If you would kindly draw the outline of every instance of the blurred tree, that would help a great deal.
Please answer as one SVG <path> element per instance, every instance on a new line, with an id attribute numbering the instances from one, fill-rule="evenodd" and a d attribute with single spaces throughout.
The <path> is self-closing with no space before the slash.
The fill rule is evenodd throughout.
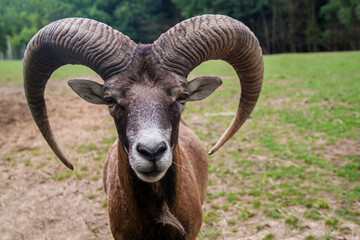
<path id="1" fill-rule="evenodd" d="M 6 50 L 6 40 L 7 30 L 5 24 L 5 20 L 3 16 L 1 14 L 0 16 L 0 52 L 5 52 Z"/>
<path id="2" fill-rule="evenodd" d="M 151 43 L 164 31 L 165 31 L 179 21 L 179 14 L 170 0 L 123 0 L 116 8 L 114 14 L 114 22 L 113 26 L 129 36 L 136 42 Z"/>
<path id="3" fill-rule="evenodd" d="M 184 18 L 206 13 L 226 14 L 242 21 L 256 34 L 263 48 L 264 53 L 293 52 L 331 50 L 360 49 L 360 0 L 354 0 L 221 0 L 25 0 L 0 0 L 0 51 L 4 54 L 7 48 L 5 39 L 9 39 L 16 57 L 21 57 L 21 51 L 34 33 L 45 25 L 60 18 L 71 17 L 85 17 L 104 22 L 127 35 L 137 42 L 149 43 L 156 39 L 159 35 Z"/>
<path id="4" fill-rule="evenodd" d="M 322 6 L 320 10 L 320 14 L 325 20 L 325 27 L 323 35 L 324 44 L 327 50 L 335 50 L 356 49 L 360 48 L 360 0 L 329 0 L 326 4 Z"/>
<path id="5" fill-rule="evenodd" d="M 244 0 L 240 1 L 236 0 L 171 0 L 181 11 L 182 17 L 189 17 L 200 14 L 209 13 L 215 13 L 226 14 L 240 20 L 250 27 L 259 39 L 265 53 L 286 52 L 311 51 L 338 49 L 360 49 L 359 43 L 360 31 L 359 21 L 360 15 L 360 0 Z"/>

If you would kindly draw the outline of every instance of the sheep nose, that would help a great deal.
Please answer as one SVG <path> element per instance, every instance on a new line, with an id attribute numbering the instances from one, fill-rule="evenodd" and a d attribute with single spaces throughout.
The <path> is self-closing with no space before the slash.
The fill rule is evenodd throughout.
<path id="1" fill-rule="evenodd" d="M 136 148 L 139 153 L 146 159 L 149 161 L 154 162 L 160 159 L 167 149 L 165 142 L 160 142 L 160 143 L 154 146 L 150 147 L 143 144 L 139 143 Z"/>

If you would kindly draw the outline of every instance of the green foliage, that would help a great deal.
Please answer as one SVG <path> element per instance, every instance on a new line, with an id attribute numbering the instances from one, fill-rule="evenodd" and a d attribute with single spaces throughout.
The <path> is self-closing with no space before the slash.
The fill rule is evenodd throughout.
<path id="1" fill-rule="evenodd" d="M 299 227 L 299 218 L 295 216 L 291 216 L 293 217 L 289 217 L 285 219 L 285 222 L 290 228 L 295 229 Z"/>
<path id="2" fill-rule="evenodd" d="M 315 240 L 315 237 L 313 235 L 309 235 L 305 237 L 304 240 Z"/>
<path id="3" fill-rule="evenodd" d="M 311 0 L 295 1 L 273 0 L 137 0 L 30 0 L 1 0 L 0 5 L 0 52 L 5 53 L 7 48 L 6 39 L 10 40 L 14 57 L 21 58 L 23 53 L 24 47 L 34 33 L 46 24 L 59 19 L 69 17 L 87 17 L 103 22 L 124 33 L 137 42 L 150 43 L 158 38 L 160 34 L 184 18 L 192 17 L 196 15 L 208 13 L 225 14 L 244 22 L 255 34 L 259 39 L 265 53 L 331 50 L 360 49 L 360 2 L 355 0 L 348 1 L 340 0 Z"/>
<path id="4" fill-rule="evenodd" d="M 330 208 L 328 204 L 325 200 L 319 200 L 317 203 L 318 208 L 323 209 L 329 209 Z"/>
<path id="5" fill-rule="evenodd" d="M 312 208 L 313 209 L 308 209 L 305 213 L 304 215 L 306 219 L 316 220 L 320 220 L 322 219 L 322 215 L 321 217 L 319 210 Z"/>
<path id="6" fill-rule="evenodd" d="M 331 233 L 326 233 L 325 235 L 321 237 L 321 240 L 334 240 L 335 239 Z"/>
<path id="7" fill-rule="evenodd" d="M 265 216 L 269 218 L 278 219 L 284 218 L 283 217 L 278 208 L 273 208 L 275 209 L 271 209 L 267 210 Z"/>
<path id="8" fill-rule="evenodd" d="M 287 52 L 329 50 L 334 48 L 349 49 L 359 49 L 359 26 L 360 6 L 359 1 L 325 0 L 305 0 L 301 1 L 265 0 L 244 0 L 242 1 L 234 0 L 171 0 L 181 11 L 182 17 L 191 17 L 195 15 L 207 13 L 213 13 L 226 14 L 242 21 L 252 29 L 260 40 L 262 46 L 265 52 Z M 340 37 L 334 41 L 332 36 L 340 34 Z M 343 23 L 341 26 L 333 24 L 338 22 Z"/>
<path id="9" fill-rule="evenodd" d="M 360 39 L 360 1 L 352 0 L 348 1 L 340 0 L 328 0 L 320 9 L 320 16 L 323 16 L 326 21 L 326 33 L 324 36 L 324 43 L 327 44 L 335 45 L 339 48 L 344 48 L 344 45 L 349 44 L 349 43 L 343 41 L 344 38 L 351 38 L 350 44 L 358 43 Z"/>
<path id="10" fill-rule="evenodd" d="M 337 168 L 336 172 L 338 176 L 347 178 L 351 181 L 356 181 L 360 179 L 360 156 L 352 155 L 347 156 L 347 158 L 352 161 L 351 162 L 344 165 L 338 169 Z"/>
<path id="11" fill-rule="evenodd" d="M 349 163 L 340 168 L 341 169 L 336 170 L 337 175 L 343 177 L 347 178 L 351 181 L 356 181 L 360 179 L 360 163 Z"/>
<path id="12" fill-rule="evenodd" d="M 157 38 L 161 33 L 169 28 L 178 21 L 178 14 L 170 0 L 124 0 L 120 1 L 112 0 L 108 0 L 104 1 L 100 0 L 65 0 L 61 1 L 57 0 L 30 0 L 26 1 L 18 0 L 4 0 L 0 2 L 0 52 L 5 52 L 6 48 L 6 36 L 9 36 L 13 52 L 14 58 L 20 58 L 22 54 L 24 47 L 34 34 L 43 26 L 51 22 L 62 18 L 71 17 L 85 17 L 94 19 L 106 23 L 114 28 L 119 30 L 136 41 L 140 41 L 144 43 L 151 42 Z"/>
<path id="13" fill-rule="evenodd" d="M 272 233 L 268 233 L 270 234 L 266 234 L 262 239 L 263 240 L 268 240 L 275 239 L 275 235 Z"/>
<path id="14" fill-rule="evenodd" d="M 213 211 L 208 212 L 206 215 L 204 215 L 203 219 L 205 223 L 214 222 L 216 222 L 220 219 L 215 215 L 217 214 Z"/>
<path id="15" fill-rule="evenodd" d="M 335 230 L 338 229 L 339 223 L 339 219 L 335 218 L 330 218 L 325 220 L 325 225 Z"/>
<path id="16" fill-rule="evenodd" d="M 67 169 L 68 170 L 66 170 L 63 172 L 57 172 L 53 174 L 53 178 L 57 180 L 62 180 L 66 179 L 70 177 L 72 172 L 71 171 Z"/>
<path id="17" fill-rule="evenodd" d="M 25 27 L 24 27 L 19 34 L 15 35 L 12 37 L 10 37 L 10 41 L 12 45 L 13 48 L 17 50 L 21 50 L 25 49 L 27 42 L 28 44 L 29 39 L 31 39 L 33 35 L 35 35 L 38 30 L 36 27 L 29 28 Z"/>

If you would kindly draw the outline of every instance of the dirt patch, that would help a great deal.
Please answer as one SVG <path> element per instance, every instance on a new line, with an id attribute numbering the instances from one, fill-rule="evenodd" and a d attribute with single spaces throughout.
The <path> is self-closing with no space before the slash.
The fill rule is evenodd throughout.
<path id="1" fill-rule="evenodd" d="M 73 161 L 75 168 L 75 172 L 67 172 L 51 151 L 39 133 L 28 109 L 21 85 L 8 84 L 0 88 L 0 222 L 0 239 L 112 239 L 108 222 L 107 210 L 103 205 L 106 198 L 102 186 L 101 180 L 103 159 L 96 161 L 92 160 L 94 153 L 79 153 L 77 149 L 80 145 L 100 144 L 103 137 L 114 136 L 111 119 L 109 119 L 106 107 L 90 105 L 71 93 L 65 82 L 53 82 L 48 83 L 46 98 L 50 120 L 54 132 L 65 152 Z M 54 177 L 58 173 L 69 174 L 68 178 L 63 179 Z"/>
<path id="2" fill-rule="evenodd" d="M 269 98 L 261 102 L 261 105 L 270 105 L 277 106 L 287 103 L 291 102 L 291 98 Z"/>
<path id="3" fill-rule="evenodd" d="M 359 140 L 351 139 L 342 139 L 338 141 L 335 144 L 327 146 L 325 149 L 330 155 L 335 156 L 339 156 L 356 155 L 360 156 L 360 142 Z"/>
<path id="4" fill-rule="evenodd" d="M 346 157 L 351 155 L 356 156 L 360 156 L 360 142 L 359 140 L 351 139 L 341 139 L 334 144 L 326 146 L 323 151 L 323 154 L 325 158 L 332 161 L 335 166 L 343 166 L 349 163 L 351 161 Z"/>
<path id="5" fill-rule="evenodd" d="M 85 179 L 78 181 L 69 180 L 67 181 L 58 181 L 51 179 L 51 167 L 39 170 L 32 169 L 21 166 L 16 166 L 11 168 L 1 167 L 2 174 L 0 188 L 1 197 L 0 224 L 1 239 L 94 239 L 110 239 L 106 209 L 102 208 L 97 202 L 96 198 L 104 198 L 101 188 L 101 181 L 93 182 Z M 90 193 L 95 194 L 93 199 L 89 199 L 85 196 Z"/>

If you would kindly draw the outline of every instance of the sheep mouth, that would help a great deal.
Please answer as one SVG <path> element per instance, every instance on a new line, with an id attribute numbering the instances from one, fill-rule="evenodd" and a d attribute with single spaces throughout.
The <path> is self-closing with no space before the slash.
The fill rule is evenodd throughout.
<path id="1" fill-rule="evenodd" d="M 143 157 L 136 151 L 130 151 L 129 154 L 129 163 L 139 179 L 146 182 L 156 182 L 160 180 L 165 174 L 172 163 L 172 155 L 170 151 L 166 151 L 161 158 L 156 161 L 152 161 Z"/>
<path id="2" fill-rule="evenodd" d="M 143 181 L 148 182 L 156 182 L 160 180 L 165 174 L 166 171 L 158 171 L 154 169 L 153 171 L 145 171 L 147 172 L 136 171 L 136 175 Z"/>
<path id="3" fill-rule="evenodd" d="M 150 172 L 142 172 L 140 173 L 147 177 L 155 177 L 160 174 L 161 174 L 161 171 L 154 171 Z"/>

